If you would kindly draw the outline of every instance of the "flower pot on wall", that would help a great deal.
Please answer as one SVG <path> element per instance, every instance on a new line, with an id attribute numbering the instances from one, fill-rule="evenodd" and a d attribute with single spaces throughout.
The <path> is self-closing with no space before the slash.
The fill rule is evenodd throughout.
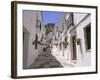
<path id="1" fill-rule="evenodd" d="M 77 45 L 80 45 L 80 38 L 78 38 L 77 41 Z"/>
<path id="2" fill-rule="evenodd" d="M 63 42 L 64 49 L 65 48 L 67 48 L 68 42 Z"/>

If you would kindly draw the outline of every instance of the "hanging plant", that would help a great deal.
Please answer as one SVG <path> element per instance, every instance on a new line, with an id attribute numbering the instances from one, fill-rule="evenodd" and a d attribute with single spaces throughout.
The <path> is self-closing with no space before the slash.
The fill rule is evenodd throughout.
<path id="1" fill-rule="evenodd" d="M 35 39 L 32 43 L 34 46 L 35 44 L 35 49 L 39 48 L 38 47 L 38 37 L 36 33 L 35 38 Z"/>
<path id="2" fill-rule="evenodd" d="M 68 42 L 63 42 L 64 47 L 67 48 Z"/>
<path id="3" fill-rule="evenodd" d="M 77 41 L 77 45 L 80 45 L 80 39 L 78 37 Z"/>

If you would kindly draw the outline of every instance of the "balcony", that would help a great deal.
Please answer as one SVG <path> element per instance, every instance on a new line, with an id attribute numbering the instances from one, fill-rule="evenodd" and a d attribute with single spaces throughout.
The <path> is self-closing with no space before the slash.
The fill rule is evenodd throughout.
<path id="1" fill-rule="evenodd" d="M 70 27 L 70 26 L 74 26 L 74 24 L 73 13 L 70 13 L 70 14 L 66 21 L 67 29 L 71 28 Z"/>

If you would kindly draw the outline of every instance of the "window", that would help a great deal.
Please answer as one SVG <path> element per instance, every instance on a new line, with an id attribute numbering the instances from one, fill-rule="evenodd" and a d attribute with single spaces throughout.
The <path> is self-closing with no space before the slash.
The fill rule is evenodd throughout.
<path id="1" fill-rule="evenodd" d="M 41 31 L 41 21 L 40 23 L 40 27 L 39 25 Z"/>
<path id="2" fill-rule="evenodd" d="M 39 20 L 38 19 L 36 24 L 38 29 L 39 27 L 41 31 L 41 21 Z"/>
<path id="3" fill-rule="evenodd" d="M 74 18 L 73 20 L 74 16 L 73 13 L 70 13 L 70 15 L 67 19 L 66 21 L 67 29 L 71 26 L 74 26 L 74 20 L 73 22 Z"/>
<path id="4" fill-rule="evenodd" d="M 84 28 L 85 38 L 86 50 L 92 49 L 91 48 L 91 24 L 88 25 Z"/>

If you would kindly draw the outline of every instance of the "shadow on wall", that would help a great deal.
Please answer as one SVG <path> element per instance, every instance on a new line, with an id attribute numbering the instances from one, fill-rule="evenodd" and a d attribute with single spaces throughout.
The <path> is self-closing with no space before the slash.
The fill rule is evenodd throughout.
<path id="1" fill-rule="evenodd" d="M 24 69 L 27 68 L 27 58 L 28 54 L 26 53 L 28 53 L 28 49 L 29 39 L 29 31 L 28 33 L 27 28 L 26 30 L 24 26 L 23 28 L 23 54 L 24 52 L 23 59 L 23 64 L 24 66 L 23 67 Z"/>

